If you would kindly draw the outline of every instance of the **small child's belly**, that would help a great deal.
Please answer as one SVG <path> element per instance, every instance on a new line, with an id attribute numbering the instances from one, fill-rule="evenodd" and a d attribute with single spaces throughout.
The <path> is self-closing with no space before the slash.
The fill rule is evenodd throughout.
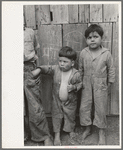
<path id="1" fill-rule="evenodd" d="M 67 86 L 69 84 L 64 82 L 62 83 L 61 84 L 59 92 L 59 96 L 61 101 L 66 101 L 68 99 L 68 95 Z"/>

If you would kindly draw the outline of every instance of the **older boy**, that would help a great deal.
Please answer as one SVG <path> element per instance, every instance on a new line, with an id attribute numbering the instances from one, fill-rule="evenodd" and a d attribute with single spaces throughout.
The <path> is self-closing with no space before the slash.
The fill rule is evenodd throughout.
<path id="1" fill-rule="evenodd" d="M 67 46 L 65 47 L 63 47 L 59 52 L 59 65 L 49 66 L 40 66 L 40 70 L 39 68 L 31 73 L 33 73 L 33 75 L 37 75 L 41 71 L 42 74 L 49 74 L 53 76 L 53 92 L 52 111 L 52 115 L 53 129 L 55 133 L 54 145 L 61 145 L 60 136 L 60 131 L 62 122 L 62 118 L 64 118 L 64 125 L 63 130 L 70 133 L 70 139 L 74 136 L 75 136 L 74 130 L 75 128 L 75 122 L 77 103 L 77 92 L 82 86 L 81 77 L 79 72 L 74 68 L 73 68 L 75 60 L 76 60 L 76 52 L 71 48 Z"/>
<path id="2" fill-rule="evenodd" d="M 103 33 L 103 30 L 99 25 L 93 24 L 89 26 L 85 32 L 85 36 L 88 47 L 87 47 L 81 51 L 80 55 L 79 64 L 79 69 L 82 75 L 84 88 L 82 91 L 81 103 L 80 110 L 80 123 L 82 126 L 86 126 L 86 130 L 84 132 L 82 136 L 82 140 L 83 140 L 90 134 L 91 130 L 91 126 L 92 124 L 98 127 L 99 129 L 99 144 L 101 145 L 105 145 L 106 143 L 105 130 L 107 126 L 106 118 L 107 106 L 107 93 L 109 85 L 114 82 L 115 78 L 115 70 L 113 64 L 113 59 L 112 59 L 110 51 L 101 45 Z M 94 118 L 93 121 L 91 117 L 92 109 L 92 104 L 94 104 Z"/>
<path id="3" fill-rule="evenodd" d="M 37 76 L 36 79 L 31 72 L 32 71 L 36 69 L 36 59 L 38 58 L 36 54 L 36 50 L 38 50 L 39 46 L 38 42 L 37 41 L 33 30 L 29 28 L 26 28 L 24 23 L 24 104 L 28 104 L 24 106 L 24 120 L 25 126 L 24 131 L 25 135 L 25 141 L 27 138 L 26 131 L 25 129 L 29 127 L 27 127 L 27 122 L 28 122 L 31 133 L 31 140 L 38 142 L 44 141 L 44 145 L 46 146 L 50 146 L 53 145 L 50 134 L 48 126 L 48 123 L 46 119 L 45 114 L 41 101 L 39 91 L 39 83 L 38 85 L 39 80 Z"/>

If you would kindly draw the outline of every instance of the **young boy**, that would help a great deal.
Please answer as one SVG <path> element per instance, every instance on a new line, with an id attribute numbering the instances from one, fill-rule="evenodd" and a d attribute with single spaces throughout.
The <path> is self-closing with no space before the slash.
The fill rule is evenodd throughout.
<path id="1" fill-rule="evenodd" d="M 107 106 L 107 95 L 109 85 L 114 82 L 115 78 L 115 70 L 113 64 L 113 59 L 112 59 L 110 51 L 102 46 L 101 44 L 103 35 L 103 30 L 99 25 L 93 24 L 89 26 L 85 32 L 85 36 L 88 47 L 87 47 L 81 51 L 79 61 L 79 69 L 81 73 L 84 88 L 82 91 L 81 103 L 80 110 L 80 123 L 82 126 L 86 126 L 86 128 L 82 136 L 82 141 L 90 134 L 91 130 L 91 126 L 92 124 L 98 127 L 99 129 L 99 144 L 101 145 L 105 145 L 106 143 L 105 130 L 107 126 L 106 118 Z M 91 117 L 92 113 L 92 103 L 94 106 L 94 118 L 93 121 Z"/>
<path id="2" fill-rule="evenodd" d="M 60 136 L 60 131 L 62 122 L 62 118 L 64 118 L 64 123 L 63 130 L 67 132 L 69 132 L 70 138 L 71 140 L 75 135 L 74 131 L 75 127 L 75 122 L 77 103 L 77 92 L 82 86 L 81 77 L 79 72 L 74 68 L 73 68 L 75 60 L 76 60 L 76 52 L 71 48 L 67 46 L 65 47 L 63 47 L 59 52 L 59 65 L 49 66 L 40 66 L 40 70 L 38 67 L 33 73 L 32 71 L 33 75 L 37 75 L 41 71 L 42 74 L 49 74 L 53 76 L 53 92 L 52 111 L 52 115 L 53 129 L 55 133 L 54 145 L 61 145 Z"/>

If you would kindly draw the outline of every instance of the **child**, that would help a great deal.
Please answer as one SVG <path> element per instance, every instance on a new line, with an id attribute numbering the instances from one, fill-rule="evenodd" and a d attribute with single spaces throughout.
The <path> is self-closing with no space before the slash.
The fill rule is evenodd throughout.
<path id="1" fill-rule="evenodd" d="M 60 136 L 60 131 L 62 122 L 62 118 L 64 118 L 64 125 L 63 130 L 67 132 L 69 132 L 70 138 L 71 140 L 75 135 L 74 131 L 75 127 L 75 122 L 77 103 L 77 92 L 82 86 L 81 77 L 79 72 L 74 68 L 73 68 L 75 60 L 76 60 L 76 52 L 71 48 L 67 46 L 65 47 L 63 47 L 59 52 L 59 65 L 49 66 L 40 66 L 40 70 L 38 67 L 36 71 L 32 72 L 34 76 L 35 75 L 36 75 L 41 71 L 42 74 L 49 74 L 53 76 L 53 92 L 52 111 L 52 115 L 53 129 L 55 133 L 54 145 L 61 145 Z"/>
<path id="2" fill-rule="evenodd" d="M 99 143 L 97 144 L 104 145 L 106 144 L 105 130 L 107 126 L 106 118 L 107 106 L 107 95 L 109 85 L 114 82 L 115 78 L 115 70 L 113 64 L 113 59 L 112 59 L 110 51 L 102 46 L 101 44 L 103 35 L 103 30 L 99 25 L 93 24 L 87 28 L 85 32 L 85 36 L 88 47 L 87 47 L 81 51 L 79 61 L 79 69 L 81 73 L 84 88 L 82 91 L 81 103 L 80 110 L 80 123 L 82 126 L 86 126 L 86 128 L 82 136 L 82 141 L 90 134 L 91 130 L 91 126 L 92 124 L 98 127 L 99 129 Z M 94 118 L 93 121 L 91 117 L 92 109 L 92 104 L 94 104 Z"/>
<path id="3" fill-rule="evenodd" d="M 39 93 L 39 80 L 38 76 L 36 77 L 35 78 L 31 72 L 32 71 L 36 69 L 36 58 L 37 60 L 36 52 L 34 51 L 38 50 L 39 46 L 38 42 L 36 40 L 35 35 L 33 30 L 29 28 L 26 28 L 24 24 L 24 104 L 28 104 L 26 105 L 24 105 L 24 140 L 26 140 L 28 139 L 27 134 L 28 136 L 27 129 L 29 124 L 31 135 L 31 140 L 38 142 L 44 141 L 44 145 L 47 146 L 52 146 L 53 144 L 51 138 L 51 136 L 49 132 L 48 123 L 46 119 L 45 113 L 42 105 Z"/>

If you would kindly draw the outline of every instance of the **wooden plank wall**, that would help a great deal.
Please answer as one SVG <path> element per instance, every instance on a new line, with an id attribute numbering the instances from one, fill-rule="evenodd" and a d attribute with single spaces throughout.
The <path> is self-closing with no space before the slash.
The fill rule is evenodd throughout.
<path id="1" fill-rule="evenodd" d="M 104 35 L 102 45 L 110 49 L 114 60 L 114 64 L 116 68 L 116 81 L 109 90 L 108 103 L 108 108 L 107 113 L 108 115 L 115 114 L 115 115 L 119 114 L 119 51 L 118 40 L 119 34 L 118 32 L 119 24 L 118 20 L 119 16 L 118 8 L 118 4 L 105 4 L 87 4 L 65 5 L 24 5 L 24 14 L 27 26 L 34 29 L 40 44 L 40 49 L 38 53 L 39 58 L 38 65 L 57 64 L 58 60 L 58 53 L 59 49 L 63 46 L 69 46 L 76 50 L 78 57 L 80 52 L 83 48 L 87 46 L 85 40 L 84 36 L 84 32 L 89 25 L 94 23 L 98 24 L 103 27 L 104 31 Z M 41 94 L 42 100 L 44 107 L 46 113 L 51 113 L 52 90 L 52 80 L 49 76 L 45 76 L 41 75 Z M 75 67 L 78 68 L 78 58 L 76 61 Z M 80 96 L 79 99 L 80 101 Z"/>

